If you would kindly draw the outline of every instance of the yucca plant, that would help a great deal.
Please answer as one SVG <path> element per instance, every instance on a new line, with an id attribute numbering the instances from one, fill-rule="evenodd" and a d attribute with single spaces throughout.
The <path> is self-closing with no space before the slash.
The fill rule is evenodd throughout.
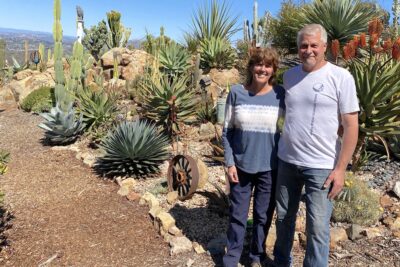
<path id="1" fill-rule="evenodd" d="M 169 75 L 178 75 L 186 72 L 190 67 L 190 56 L 184 48 L 177 44 L 172 42 L 162 47 L 161 47 L 158 54 L 159 58 L 160 67 L 161 71 Z"/>
<path id="2" fill-rule="evenodd" d="M 194 91 L 188 85 L 188 78 L 185 74 L 180 76 L 168 77 L 167 76 L 155 77 L 151 80 L 141 83 L 141 98 L 143 101 L 142 106 L 145 112 L 144 116 L 164 126 L 167 132 L 171 136 L 180 132 L 179 124 L 186 122 L 192 122 L 197 102 L 194 97 Z"/>
<path id="3" fill-rule="evenodd" d="M 211 100 L 207 100 L 206 99 L 207 103 L 202 103 L 197 110 L 197 118 L 199 122 L 203 123 L 212 122 L 210 123 L 215 123 L 217 119 L 216 108 L 216 106 L 214 106 Z"/>
<path id="4" fill-rule="evenodd" d="M 400 38 L 394 42 L 389 39 L 383 42 L 380 38 L 383 27 L 381 22 L 375 19 L 369 23 L 369 41 L 367 45 L 367 37 L 364 32 L 360 37 L 356 37 L 343 47 L 343 56 L 355 81 L 360 108 L 359 117 L 359 138 L 353 160 L 353 171 L 359 167 L 360 156 L 365 149 L 367 138 L 373 138 L 379 140 L 385 145 L 388 154 L 388 147 L 385 138 L 400 134 L 400 121 L 396 120 L 400 114 Z M 331 53 L 338 54 L 338 51 Z"/>
<path id="5" fill-rule="evenodd" d="M 133 122 L 123 122 L 117 126 L 115 130 L 110 132 L 102 142 L 100 146 L 105 152 L 104 156 L 97 160 L 95 167 L 98 171 L 108 176 L 119 175 L 139 177 L 148 174 L 153 173 L 158 171 L 160 166 L 169 156 L 167 148 L 168 144 L 168 138 L 159 131 L 156 126 L 147 122 L 138 120 Z"/>
<path id="6" fill-rule="evenodd" d="M 208 3 L 206 3 L 195 12 L 192 18 L 192 27 L 193 33 L 191 34 L 197 41 L 201 41 L 206 39 L 217 38 L 224 38 L 228 39 L 234 35 L 239 29 L 236 25 L 239 16 L 234 16 L 230 15 L 230 7 L 224 1 L 220 4 L 217 0 L 213 0 Z"/>
<path id="7" fill-rule="evenodd" d="M 343 43 L 351 39 L 354 35 L 366 30 L 369 21 L 376 16 L 376 10 L 358 0 L 323 0 L 325 1 L 315 0 L 309 5 L 305 5 L 301 14 L 304 20 L 304 24 L 316 23 L 322 25 L 327 31 L 329 40 L 333 40 L 336 39 Z"/>
<path id="8" fill-rule="evenodd" d="M 39 125 L 39 127 L 47 131 L 45 133 L 45 137 L 51 144 L 58 145 L 62 145 L 71 143 L 75 141 L 83 131 L 86 125 L 82 121 L 82 114 L 80 117 L 76 118 L 74 109 L 72 103 L 71 103 L 67 109 L 67 111 L 63 111 L 58 104 L 50 110 L 50 113 L 45 113 L 39 114 L 47 120 Z"/>
<path id="9" fill-rule="evenodd" d="M 213 37 L 209 39 L 204 39 L 201 43 L 201 60 L 200 64 L 201 68 L 207 69 L 212 68 L 225 69 L 229 69 L 233 67 L 235 60 L 237 56 L 235 51 L 227 40 L 222 38 L 217 38 Z"/>
<path id="10" fill-rule="evenodd" d="M 94 128 L 98 128 L 102 124 L 106 123 L 112 120 L 118 110 L 115 103 L 116 99 L 116 96 L 112 94 L 107 94 L 102 88 L 98 91 L 93 91 L 88 88 L 83 88 L 77 92 L 77 98 L 79 107 L 78 112 L 82 115 L 83 121 L 86 125 L 89 132 Z"/>

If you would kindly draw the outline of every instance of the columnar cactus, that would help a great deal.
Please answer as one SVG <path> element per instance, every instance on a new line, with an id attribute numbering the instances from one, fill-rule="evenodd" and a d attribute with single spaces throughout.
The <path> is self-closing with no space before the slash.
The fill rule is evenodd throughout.
<path id="1" fill-rule="evenodd" d="M 109 37 L 107 43 L 107 45 L 110 49 L 116 47 L 124 47 L 128 41 L 131 33 L 131 29 L 129 28 L 125 28 L 120 21 L 121 15 L 119 12 L 113 10 L 107 13 L 107 20 L 110 32 L 109 33 Z"/>
<path id="2" fill-rule="evenodd" d="M 248 19 L 244 21 L 243 30 L 244 37 L 244 41 L 251 44 L 253 46 L 260 47 L 264 47 L 270 45 L 269 34 L 269 30 L 268 30 L 271 20 L 272 16 L 267 11 L 262 19 L 258 19 L 258 4 L 256 0 L 255 0 L 253 7 L 253 23 L 251 28 Z M 250 29 L 252 28 L 252 34 Z"/>
<path id="3" fill-rule="evenodd" d="M 5 66 L 5 56 L 6 44 L 5 40 L 1 39 L 0 40 L 0 72 Z"/>
<path id="4" fill-rule="evenodd" d="M 399 24 L 400 8 L 399 1 L 397 0 L 393 0 L 392 8 L 393 16 L 393 25 L 394 37 L 396 38 L 399 34 Z"/>

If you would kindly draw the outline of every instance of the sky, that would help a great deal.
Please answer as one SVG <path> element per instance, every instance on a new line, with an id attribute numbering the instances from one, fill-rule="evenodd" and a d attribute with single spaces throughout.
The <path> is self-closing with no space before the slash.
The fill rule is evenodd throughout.
<path id="1" fill-rule="evenodd" d="M 62 7 L 61 16 L 61 21 L 64 35 L 72 36 L 76 36 L 76 6 L 80 5 L 84 12 L 84 26 L 88 28 L 93 25 L 106 18 L 106 13 L 112 10 L 120 11 L 121 15 L 121 21 L 123 25 L 132 29 L 131 39 L 140 39 L 144 38 L 146 31 L 156 36 L 159 35 L 160 26 L 164 26 L 166 35 L 179 42 L 183 41 L 183 32 L 190 31 L 191 19 L 193 14 L 199 7 L 210 1 L 208 0 L 90 0 L 61 0 Z M 0 27 L 6 28 L 30 30 L 48 32 L 52 32 L 53 16 L 53 0 L 0 0 Z M 230 7 L 230 13 L 232 17 L 237 15 L 239 17 L 237 26 L 241 28 L 245 19 L 252 21 L 253 15 L 253 4 L 254 0 L 225 0 Z M 279 12 L 281 0 L 258 0 L 258 17 L 262 16 L 266 10 L 275 16 Z M 376 0 L 385 10 L 391 11 L 392 0 Z M 242 32 L 240 31 L 234 37 L 234 39 L 242 39 Z"/>

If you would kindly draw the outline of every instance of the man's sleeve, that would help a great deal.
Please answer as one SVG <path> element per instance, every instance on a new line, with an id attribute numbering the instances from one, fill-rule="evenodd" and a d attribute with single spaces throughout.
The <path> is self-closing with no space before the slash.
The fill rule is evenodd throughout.
<path id="1" fill-rule="evenodd" d="M 344 114 L 348 113 L 357 112 L 360 110 L 359 107 L 356 89 L 355 82 L 353 77 L 347 70 L 345 75 L 344 76 L 340 84 L 341 84 L 339 90 L 339 104 L 340 114 Z"/>

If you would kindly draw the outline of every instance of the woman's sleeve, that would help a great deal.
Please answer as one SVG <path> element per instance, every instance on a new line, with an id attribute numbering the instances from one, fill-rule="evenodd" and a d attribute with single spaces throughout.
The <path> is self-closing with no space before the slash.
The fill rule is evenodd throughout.
<path id="1" fill-rule="evenodd" d="M 233 142 L 234 124 L 234 107 L 235 103 L 234 98 L 234 94 L 231 89 L 228 95 L 225 108 L 225 114 L 224 125 L 222 135 L 222 139 L 224 150 L 224 158 L 225 166 L 228 167 L 235 165 L 233 154 L 232 146 Z"/>

